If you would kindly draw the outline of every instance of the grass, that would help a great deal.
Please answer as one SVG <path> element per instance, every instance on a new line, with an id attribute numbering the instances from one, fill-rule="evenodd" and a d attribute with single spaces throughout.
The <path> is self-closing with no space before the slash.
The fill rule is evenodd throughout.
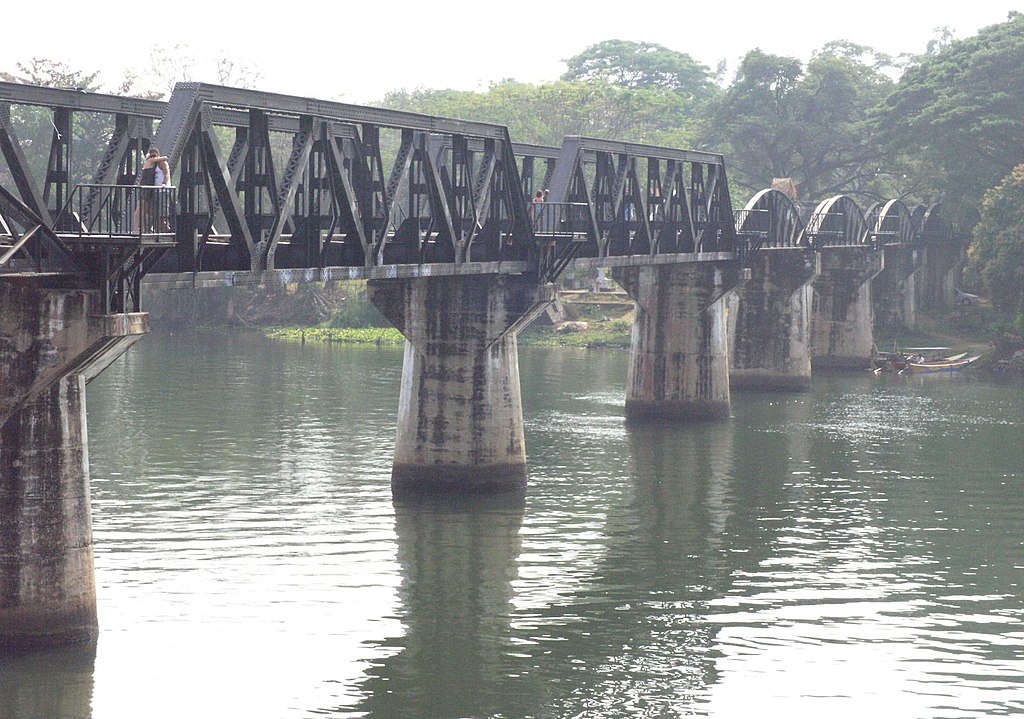
<path id="1" fill-rule="evenodd" d="M 376 327 L 364 328 L 344 328 L 324 327 L 302 328 L 286 327 L 267 330 L 267 336 L 276 339 L 292 341 L 315 341 L 329 343 L 367 344 L 384 345 L 399 345 L 404 343 L 404 338 L 397 329 Z"/>
<path id="2" fill-rule="evenodd" d="M 631 321 L 619 319 L 593 326 L 586 331 L 558 333 L 551 327 L 534 327 L 518 335 L 518 344 L 525 346 L 596 348 L 629 348 L 631 336 Z M 271 338 L 288 341 L 388 345 L 401 345 L 405 339 L 396 328 L 383 328 L 281 327 L 267 330 L 266 335 Z"/>
<path id="3" fill-rule="evenodd" d="M 596 348 L 630 348 L 632 320 L 618 319 L 593 325 L 585 331 L 556 333 L 552 327 L 532 327 L 518 336 L 519 345 L 530 346 Z"/>

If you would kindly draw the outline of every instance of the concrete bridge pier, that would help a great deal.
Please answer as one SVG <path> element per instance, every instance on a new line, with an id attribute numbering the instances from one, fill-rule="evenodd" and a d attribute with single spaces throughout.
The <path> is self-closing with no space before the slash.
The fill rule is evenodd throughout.
<path id="1" fill-rule="evenodd" d="M 929 309 L 940 309 L 955 305 L 957 301 L 955 293 L 966 258 L 966 254 L 963 245 L 953 240 L 930 242 L 925 248 L 921 271 L 915 277 L 916 283 L 915 292 L 918 308 Z"/>
<path id="2" fill-rule="evenodd" d="M 50 275 L 0 279 L 0 647 L 43 647 L 94 641 L 97 632 L 85 401 L 85 385 L 149 330 L 147 314 L 92 315 L 99 304 L 99 293 L 61 286 L 65 281 Z"/>
<path id="3" fill-rule="evenodd" d="M 822 272 L 813 284 L 814 293 L 812 312 L 812 365 L 814 369 L 863 369 L 869 366 L 874 344 L 871 281 L 884 268 L 884 256 L 882 252 L 865 247 L 839 247 L 825 246 L 821 252 Z"/>
<path id="4" fill-rule="evenodd" d="M 706 262 L 618 267 L 613 269 L 612 276 L 636 302 L 625 405 L 626 419 L 630 421 L 661 420 L 702 420 L 728 417 L 730 410 L 727 327 L 725 312 L 725 297 L 749 277 L 749 271 L 739 267 L 737 262 Z"/>
<path id="5" fill-rule="evenodd" d="M 754 254 L 747 262 L 753 278 L 726 299 L 729 332 L 730 357 L 729 376 L 731 388 L 789 391 L 804 391 L 809 389 L 811 380 L 811 331 L 812 283 L 820 271 L 820 254 L 803 248 L 775 248 Z"/>
<path id="6" fill-rule="evenodd" d="M 516 333 L 543 311 L 554 297 L 554 288 L 525 275 L 486 275 L 370 280 L 367 286 L 372 303 L 406 336 L 405 354 L 391 486 L 396 494 L 420 491 L 499 491 L 524 487 L 527 477 Z"/>
<path id="7" fill-rule="evenodd" d="M 916 328 L 916 311 L 917 307 L 915 278 L 922 265 L 925 253 L 909 246 L 892 245 L 884 247 L 884 268 L 872 281 L 871 289 L 875 328 L 884 331 L 889 332 Z"/>

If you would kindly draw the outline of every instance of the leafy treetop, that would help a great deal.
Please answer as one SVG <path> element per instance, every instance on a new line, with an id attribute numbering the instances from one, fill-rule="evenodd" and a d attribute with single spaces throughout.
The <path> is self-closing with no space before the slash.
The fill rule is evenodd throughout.
<path id="1" fill-rule="evenodd" d="M 617 40 L 608 40 L 589 47 L 582 52 L 566 60 L 568 70 L 560 79 L 571 82 L 605 82 L 631 89 L 655 89 L 668 90 L 700 105 L 712 97 L 716 89 L 710 70 L 685 53 L 675 51 L 658 44 Z"/>

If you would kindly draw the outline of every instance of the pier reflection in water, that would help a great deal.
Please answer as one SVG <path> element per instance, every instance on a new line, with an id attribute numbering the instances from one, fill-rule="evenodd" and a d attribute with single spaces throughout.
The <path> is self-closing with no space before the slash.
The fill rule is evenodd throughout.
<path id="1" fill-rule="evenodd" d="M 920 383 L 860 376 L 818 379 L 808 395 L 735 395 L 732 420 L 684 426 L 627 426 L 623 420 L 625 353 L 525 348 L 520 360 L 531 476 L 525 495 L 394 502 L 388 485 L 402 351 L 286 345 L 224 335 L 151 336 L 90 386 L 89 404 L 101 637 L 95 653 L 75 651 L 0 657 L 0 715 L 14 719 L 165 717 L 490 717 L 837 716 L 976 717 L 1024 710 L 1023 632 L 1024 392 L 976 381 Z"/>
<path id="2" fill-rule="evenodd" d="M 69 719 L 91 716 L 96 650 L 94 646 L 28 653 L 18 651 L 0 652 L 0 715 L 6 719 Z"/>
<path id="3" fill-rule="evenodd" d="M 395 526 L 402 580 L 399 590 L 398 618 L 402 623 L 402 634 L 382 643 L 396 652 L 369 670 L 361 688 L 364 698 L 357 708 L 370 716 L 403 718 L 493 715 L 502 711 L 510 681 L 507 657 L 514 648 L 510 641 L 510 608 L 520 549 L 520 534 L 525 508 L 525 492 L 519 491 L 496 495 L 405 498 L 395 503 Z"/>

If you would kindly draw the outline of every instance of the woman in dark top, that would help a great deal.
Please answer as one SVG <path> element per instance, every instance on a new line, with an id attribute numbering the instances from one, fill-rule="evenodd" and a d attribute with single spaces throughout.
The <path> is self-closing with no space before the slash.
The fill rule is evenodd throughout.
<path id="1" fill-rule="evenodd" d="M 135 227 L 142 231 L 152 230 L 155 224 L 154 219 L 154 201 L 156 192 L 146 188 L 170 185 L 170 171 L 167 157 L 161 155 L 156 147 L 151 147 L 141 169 L 140 182 L 140 200 L 135 213 Z M 139 222 L 140 212 L 146 220 L 144 229 Z"/>

